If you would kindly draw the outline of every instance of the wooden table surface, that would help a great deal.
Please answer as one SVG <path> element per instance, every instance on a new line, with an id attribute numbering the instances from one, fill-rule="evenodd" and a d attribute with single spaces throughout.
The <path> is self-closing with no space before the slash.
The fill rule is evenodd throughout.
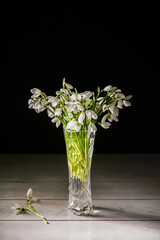
<path id="1" fill-rule="evenodd" d="M 101 240 L 132 240 L 160 240 L 160 154 L 95 154 L 93 158 L 92 167 L 92 195 L 94 210 L 94 216 L 76 216 L 69 212 L 67 208 L 68 202 L 68 173 L 66 155 L 29 154 L 23 155 L 0 155 L 0 240 L 60 240 L 77 240 L 81 239 L 86 240 L 90 239 Z M 16 215 L 11 208 L 16 202 L 25 205 L 26 193 L 30 187 L 33 189 L 35 197 L 40 198 L 39 202 L 33 204 L 34 208 L 41 214 L 45 216 L 49 222 L 48 225 L 29 213 Z"/>

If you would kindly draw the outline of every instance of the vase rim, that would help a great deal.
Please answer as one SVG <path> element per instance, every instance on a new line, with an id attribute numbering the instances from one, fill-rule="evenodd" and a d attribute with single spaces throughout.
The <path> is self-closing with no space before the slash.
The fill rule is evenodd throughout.
<path id="1" fill-rule="evenodd" d="M 85 132 L 89 132 L 87 128 L 87 130 L 81 130 L 77 132 L 75 130 L 71 130 L 67 129 L 63 124 L 63 129 L 68 132 L 73 133 L 78 133 Z M 91 131 L 95 133 L 97 131 Z"/>

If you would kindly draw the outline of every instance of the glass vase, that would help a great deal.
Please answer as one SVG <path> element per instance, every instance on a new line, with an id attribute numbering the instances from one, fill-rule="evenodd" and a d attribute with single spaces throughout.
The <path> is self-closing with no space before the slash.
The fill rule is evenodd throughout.
<path id="1" fill-rule="evenodd" d="M 91 189 L 91 168 L 93 152 L 94 148 L 95 136 L 95 132 L 81 131 L 77 132 L 75 131 L 71 131 L 64 128 L 64 133 L 66 148 L 68 162 L 69 180 L 69 208 L 74 214 L 79 215 L 83 215 L 92 214 L 93 212 L 92 202 Z"/>

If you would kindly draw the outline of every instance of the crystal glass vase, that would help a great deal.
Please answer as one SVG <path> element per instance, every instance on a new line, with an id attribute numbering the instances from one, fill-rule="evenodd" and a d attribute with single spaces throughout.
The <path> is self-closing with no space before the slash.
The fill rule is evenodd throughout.
<path id="1" fill-rule="evenodd" d="M 91 168 L 92 158 L 94 146 L 95 136 L 95 132 L 81 131 L 80 132 L 72 131 L 68 130 L 64 128 L 64 133 L 68 163 L 69 179 L 69 208 L 74 214 L 79 215 L 84 215 L 93 213 L 92 201 L 91 192 Z"/>

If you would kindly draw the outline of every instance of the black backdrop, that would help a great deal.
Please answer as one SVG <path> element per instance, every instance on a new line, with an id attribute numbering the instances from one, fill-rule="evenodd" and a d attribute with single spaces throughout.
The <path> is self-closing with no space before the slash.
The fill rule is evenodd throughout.
<path id="1" fill-rule="evenodd" d="M 102 88 L 109 84 L 122 88 L 122 92 L 127 95 L 132 94 L 132 107 L 121 109 L 118 123 L 113 123 L 109 130 L 105 130 L 99 127 L 97 132 L 95 148 L 95 153 L 117 153 L 122 152 L 155 153 L 159 153 L 159 86 L 159 37 L 158 18 L 156 15 L 137 13 L 131 17 L 115 16 L 108 18 L 102 8 L 89 13 L 87 11 L 75 12 L 66 9 L 58 15 L 54 10 L 54 17 L 49 20 L 42 17 L 31 21 L 23 19 L 18 19 L 8 16 L 5 21 L 1 21 L 1 60 L 0 64 L 1 70 L 1 142 L 0 153 L 65 153 L 65 148 L 62 127 L 57 129 L 50 121 L 45 112 L 38 114 L 33 111 L 28 109 L 28 100 L 30 97 L 30 89 L 36 87 L 44 91 L 49 95 L 54 95 L 57 90 L 61 88 L 62 78 L 65 77 L 66 81 L 70 83 L 80 91 L 90 90 L 95 91 L 98 85 Z"/>

